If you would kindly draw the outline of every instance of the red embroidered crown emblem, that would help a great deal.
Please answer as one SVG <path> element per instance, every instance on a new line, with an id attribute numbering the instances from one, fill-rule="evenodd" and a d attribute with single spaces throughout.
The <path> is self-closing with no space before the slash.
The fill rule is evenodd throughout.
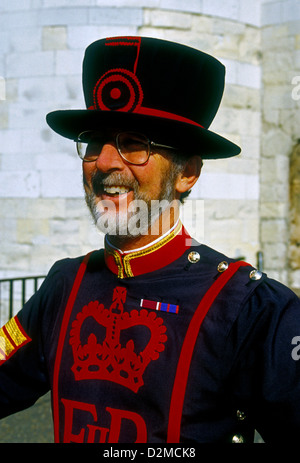
<path id="1" fill-rule="evenodd" d="M 124 304 L 126 300 L 127 290 L 121 287 L 116 287 L 113 293 L 113 301 L 109 310 L 104 308 L 104 305 L 96 301 L 91 302 L 85 306 L 73 322 L 70 334 L 70 343 L 72 347 L 74 362 L 72 369 L 76 380 L 98 379 L 111 381 L 123 385 L 136 393 L 144 383 L 142 376 L 150 361 L 159 359 L 159 355 L 164 349 L 167 338 L 165 334 L 166 328 L 161 318 L 157 317 L 156 313 L 143 309 L 139 311 L 124 312 Z M 136 347 L 133 340 L 129 339 L 126 344 L 120 342 L 120 336 L 132 327 L 142 328 L 146 327 L 150 334 L 148 343 L 139 353 L 135 352 Z M 100 342 L 100 334 L 104 327 L 105 338 Z M 82 343 L 83 338 L 87 341 Z"/>

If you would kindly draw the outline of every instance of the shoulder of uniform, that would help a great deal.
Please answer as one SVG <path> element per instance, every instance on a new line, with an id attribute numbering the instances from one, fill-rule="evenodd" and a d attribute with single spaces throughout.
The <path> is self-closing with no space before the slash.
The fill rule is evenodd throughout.
<path id="1" fill-rule="evenodd" d="M 240 300 L 244 300 L 249 297 L 253 291 L 267 279 L 267 275 L 257 269 L 249 263 L 242 260 L 231 258 L 203 244 L 197 244 L 189 250 L 187 257 L 188 262 L 185 268 L 190 272 L 196 274 L 203 274 L 207 275 L 207 280 L 211 280 L 212 284 L 215 282 L 217 287 L 222 286 L 226 294 L 228 294 L 231 300 L 236 300 L 238 304 Z"/>
<path id="2" fill-rule="evenodd" d="M 242 262 L 241 259 L 232 258 L 208 246 L 194 242 L 194 245 L 190 249 L 187 256 L 189 262 L 194 263 L 201 262 L 202 266 L 201 267 L 205 266 L 208 271 L 216 272 L 216 275 L 223 272 L 228 269 L 231 264 L 235 264 L 238 262 Z M 259 279 L 260 273 L 252 265 L 247 263 L 248 262 L 243 262 L 241 265 L 242 268 L 246 263 L 247 267 L 247 271 L 253 271 L 252 275 L 252 279 Z M 198 266 L 198 267 L 200 271 L 200 267 Z"/>
<path id="3" fill-rule="evenodd" d="M 80 266 L 84 262 L 86 262 L 87 268 L 89 271 L 93 271 L 95 268 L 99 268 L 99 264 L 103 261 L 103 257 L 104 253 L 102 248 L 99 250 L 93 251 L 86 255 L 82 255 L 77 257 L 71 258 L 66 258 L 56 261 L 51 268 L 48 275 L 49 277 L 54 276 L 59 274 L 62 275 L 72 275 L 76 274 Z"/>
<path id="4" fill-rule="evenodd" d="M 300 300 L 299 296 L 286 285 L 274 279 L 270 278 L 266 275 L 264 275 L 263 284 L 258 288 L 256 292 L 256 299 L 265 305 L 267 304 L 273 308 L 280 307 L 283 311 L 288 305 L 292 305 L 298 309 L 296 310 L 300 310 Z"/>
<path id="5" fill-rule="evenodd" d="M 196 241 L 193 241 L 189 252 L 191 253 L 195 253 L 199 254 L 199 259 L 201 259 L 201 262 L 206 264 L 214 266 L 221 262 L 225 261 L 229 263 L 234 262 L 238 259 L 231 258 L 220 252 L 206 245 L 197 243 Z"/>

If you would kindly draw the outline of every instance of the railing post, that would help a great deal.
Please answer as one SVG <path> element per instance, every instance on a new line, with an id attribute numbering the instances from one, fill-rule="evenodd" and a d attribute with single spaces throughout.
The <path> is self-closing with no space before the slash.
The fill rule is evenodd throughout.
<path id="1" fill-rule="evenodd" d="M 13 294 L 14 280 L 10 280 L 9 289 L 9 317 L 10 319 L 13 315 Z"/>
<path id="2" fill-rule="evenodd" d="M 42 275 L 40 276 L 32 276 L 28 277 L 12 278 L 0 279 L 0 327 L 10 318 L 14 316 L 16 312 L 22 308 L 26 302 L 38 289 L 39 280 L 43 280 L 46 276 Z M 14 293 L 16 289 L 15 282 L 21 282 L 21 295 L 18 291 L 18 299 L 16 300 Z M 33 282 L 33 288 L 29 295 L 28 293 L 27 295 L 28 285 L 26 284 L 29 279 Z M 3 285 L 7 285 L 4 288 Z M 5 311 L 2 309 L 5 308 Z"/>

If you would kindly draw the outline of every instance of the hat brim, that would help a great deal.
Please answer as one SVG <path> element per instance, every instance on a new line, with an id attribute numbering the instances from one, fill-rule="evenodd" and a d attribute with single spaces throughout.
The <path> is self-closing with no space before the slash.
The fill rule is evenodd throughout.
<path id="1" fill-rule="evenodd" d="M 170 120 L 165 118 L 140 114 L 118 111 L 76 110 L 59 110 L 48 113 L 46 117 L 47 123 L 55 132 L 64 137 L 75 140 L 81 132 L 88 130 L 114 129 L 127 130 L 141 132 L 148 136 L 154 142 L 172 146 L 180 150 L 187 155 L 198 154 L 204 159 L 215 159 L 226 158 L 238 155 L 241 151 L 240 147 L 223 137 L 213 132 L 195 125 L 176 120 Z"/>

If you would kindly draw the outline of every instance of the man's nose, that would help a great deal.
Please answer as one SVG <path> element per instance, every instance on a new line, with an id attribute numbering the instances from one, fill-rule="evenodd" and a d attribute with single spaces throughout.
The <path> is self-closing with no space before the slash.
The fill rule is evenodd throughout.
<path id="1" fill-rule="evenodd" d="M 96 167 L 99 171 L 107 173 L 116 170 L 120 170 L 124 168 L 124 163 L 114 143 L 105 143 L 102 147 L 101 151 L 96 161 Z"/>

